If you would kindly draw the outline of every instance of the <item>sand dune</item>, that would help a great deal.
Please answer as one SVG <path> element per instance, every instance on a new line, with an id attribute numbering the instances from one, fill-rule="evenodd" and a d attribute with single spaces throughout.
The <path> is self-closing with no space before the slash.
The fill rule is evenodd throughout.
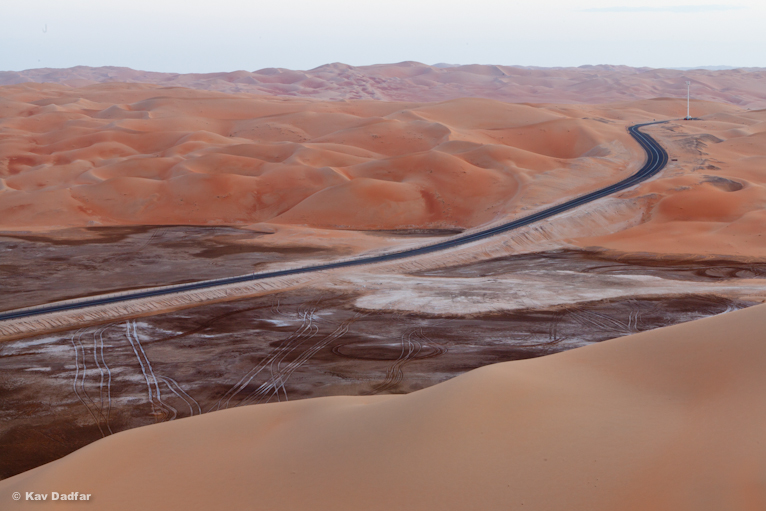
<path id="1" fill-rule="evenodd" d="M 703 115 L 703 120 L 684 123 L 674 123 L 657 128 L 653 132 L 678 162 L 672 162 L 659 179 L 644 184 L 622 197 L 648 197 L 650 204 L 642 224 L 610 236 L 577 240 L 580 246 L 596 245 L 626 252 L 645 252 L 708 255 L 723 254 L 763 259 L 766 249 L 766 236 L 762 227 L 766 224 L 766 181 L 766 111 L 731 111 L 721 110 Z"/>
<path id="2" fill-rule="evenodd" d="M 117 67 L 94 68 L 82 66 L 66 69 L 34 69 L 17 72 L 0 72 L 0 86 L 27 82 L 56 83 L 78 87 L 106 82 L 152 83 L 170 87 L 184 87 L 221 92 L 295 96 L 332 100 L 365 99 L 396 101 L 439 101 L 469 97 L 480 97 L 509 102 L 558 103 L 603 103 L 631 101 L 661 97 L 685 97 L 687 79 L 693 83 L 694 94 L 697 99 L 728 103 L 751 108 L 766 108 L 766 89 L 762 83 L 766 72 L 761 68 L 722 70 L 672 70 L 603 65 L 572 68 L 543 68 L 493 65 L 431 66 L 415 62 L 356 67 L 338 63 L 325 65 L 306 71 L 270 68 L 252 72 L 238 71 L 228 73 L 184 74 L 149 72 Z"/>
<path id="3" fill-rule="evenodd" d="M 766 110 L 747 110 L 766 106 L 762 70 L 686 72 L 601 66 L 572 69 L 530 69 L 496 66 L 432 66 L 404 63 L 360 68 L 333 63 L 307 72 L 278 69 L 208 75 L 173 75 L 114 68 L 78 68 L 1 74 L 0 99 L 0 230 L 30 231 L 82 226 L 211 225 L 257 226 L 259 234 L 286 233 L 280 242 L 335 249 L 339 254 L 388 247 L 400 241 L 342 230 L 471 229 L 619 181 L 639 168 L 645 154 L 625 131 L 628 124 L 674 118 L 674 122 L 646 129 L 666 147 L 673 161 L 659 176 L 600 205 L 599 217 L 611 222 L 609 207 L 623 208 L 620 231 L 607 236 L 578 238 L 557 232 L 556 243 L 626 252 L 736 256 L 736 260 L 764 259 Z M 407 396 L 337 397 L 241 408 L 133 430 L 108 437 L 55 462 L 0 482 L 0 492 L 90 492 L 96 509 L 604 509 L 765 509 L 763 424 L 766 417 L 763 337 L 765 305 L 689 324 L 645 333 L 540 359 L 490 366 Z M 424 286 L 409 296 L 399 276 L 378 278 L 413 310 L 413 296 L 452 314 L 465 314 L 468 306 L 453 298 L 468 289 L 462 281 L 453 293 Z M 693 78 L 697 97 L 692 112 L 703 120 L 680 122 L 686 102 L 653 96 L 682 96 L 684 79 Z M 491 276 L 468 291 L 487 304 L 506 283 Z M 367 274 L 348 277 L 354 286 L 376 285 Z M 759 273 L 728 264 L 742 278 Z M 518 302 L 530 303 L 520 285 Z"/>
<path id="4" fill-rule="evenodd" d="M 611 180 L 619 179 L 642 155 L 620 124 L 608 125 L 584 116 L 584 111 L 508 104 L 486 99 L 463 99 L 437 103 L 412 103 L 367 101 L 333 102 L 226 94 L 139 84 L 98 84 L 76 89 L 61 85 L 24 84 L 3 87 L 0 102 L 0 229 L 39 229 L 99 225 L 196 225 L 276 223 L 335 229 L 470 228 L 492 221 L 523 205 L 523 195 L 541 175 L 584 166 L 603 167 Z M 575 176 L 567 186 L 572 193 L 595 186 L 604 176 L 595 171 L 592 176 Z"/>
<path id="5" fill-rule="evenodd" d="M 55 462 L 0 482 L 3 496 L 15 491 L 91 493 L 93 509 L 361 509 L 462 510 L 467 509 L 674 510 L 758 510 L 766 508 L 766 486 L 762 477 L 766 455 L 763 439 L 766 348 L 763 342 L 766 306 L 759 306 L 698 321 L 639 334 L 547 357 L 488 366 L 427 389 L 403 396 L 321 398 L 235 409 L 127 431 L 101 440 Z M 81 505 L 61 503 L 62 510 Z"/>
<path id="6" fill-rule="evenodd" d="M 685 113 L 685 101 L 665 99 L 595 105 L 527 105 L 472 98 L 433 103 L 366 101 L 333 102 L 200 91 L 143 84 L 98 84 L 75 89 L 63 85 L 28 83 L 0 88 L 0 229 L 43 230 L 80 226 L 139 225 L 270 225 L 285 230 L 300 226 L 333 230 L 470 229 L 618 181 L 637 169 L 645 155 L 624 130 L 629 124 L 657 119 L 680 119 Z M 646 205 L 640 224 L 612 235 L 568 240 L 571 244 L 627 252 L 710 254 L 761 258 L 766 251 L 766 237 L 762 233 L 766 187 L 762 166 L 766 160 L 766 110 L 752 111 L 728 104 L 694 101 L 694 114 L 703 120 L 673 123 L 649 128 L 675 159 L 660 176 L 619 196 L 626 200 L 640 199 Z"/>

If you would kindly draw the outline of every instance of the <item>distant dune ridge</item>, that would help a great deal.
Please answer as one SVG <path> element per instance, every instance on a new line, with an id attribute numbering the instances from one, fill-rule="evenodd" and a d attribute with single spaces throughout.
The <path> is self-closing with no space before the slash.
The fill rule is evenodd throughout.
<path id="1" fill-rule="evenodd" d="M 421 510 L 503 510 L 640 511 L 766 510 L 764 425 L 766 421 L 766 342 L 766 306 L 762 305 L 702 320 L 643 333 L 542 358 L 491 365 L 410 395 L 326 398 L 244 407 L 126 431 L 96 442 L 64 458 L 0 482 L 0 493 L 9 499 L 12 491 L 92 493 L 89 508 L 113 511 L 142 509 Z M 79 504 L 61 503 L 56 508 L 77 509 Z M 23 501 L 17 507 L 25 509 L 34 505 Z"/>
<path id="2" fill-rule="evenodd" d="M 368 99 L 395 101 L 439 101 L 468 97 L 480 97 L 508 102 L 553 103 L 605 103 L 667 97 L 686 97 L 686 80 L 692 81 L 694 98 L 701 100 L 724 102 L 747 108 L 766 108 L 766 89 L 763 85 L 766 69 L 754 68 L 713 70 L 699 69 L 686 70 L 639 68 L 624 66 L 603 65 L 572 68 L 547 68 L 489 65 L 459 65 L 439 64 L 432 66 L 415 62 L 354 67 L 339 63 L 327 64 L 308 71 L 300 71 L 280 68 L 201 74 L 184 74 L 149 72 L 119 67 L 77 67 L 66 69 L 34 69 L 17 72 L 10 71 L 0 72 L 0 86 L 28 82 L 64 84 L 77 87 L 106 82 L 151 83 L 171 87 L 183 87 L 233 93 L 249 93 L 306 97 L 329 100 Z"/>

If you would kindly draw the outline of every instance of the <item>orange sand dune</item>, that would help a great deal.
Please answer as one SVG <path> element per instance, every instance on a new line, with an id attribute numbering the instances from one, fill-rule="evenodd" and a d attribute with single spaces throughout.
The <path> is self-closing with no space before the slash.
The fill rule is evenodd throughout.
<path id="1" fill-rule="evenodd" d="M 105 82 L 137 82 L 233 93 L 248 93 L 315 98 L 329 100 L 367 99 L 395 101 L 439 101 L 469 97 L 481 97 L 515 103 L 523 102 L 544 103 L 603 103 L 631 101 L 660 97 L 686 97 L 686 81 L 691 81 L 695 98 L 752 108 L 766 108 L 766 70 L 759 68 L 724 70 L 695 70 L 687 71 L 603 65 L 572 68 L 543 68 L 489 65 L 431 66 L 415 62 L 356 67 L 338 63 L 325 65 L 308 71 L 269 68 L 252 72 L 238 71 L 228 73 L 184 74 L 149 72 L 117 67 L 77 67 L 66 69 L 34 69 L 18 72 L 0 72 L 0 86 L 27 82 L 58 83 L 76 87 Z"/>
<path id="2" fill-rule="evenodd" d="M 9 500 L 12 492 L 79 492 L 93 495 L 88 507 L 113 511 L 141 509 L 422 510 L 668 510 L 761 510 L 766 508 L 766 444 L 763 437 L 766 420 L 766 343 L 766 306 L 759 306 L 715 317 L 643 333 L 542 358 L 488 366 L 427 389 L 403 396 L 336 397 L 245 407 L 135 429 L 102 439 L 60 460 L 0 482 L 0 495 Z M 75 509 L 84 504 L 59 502 L 56 508 Z M 24 509 L 35 504 L 23 501 L 13 505 Z"/>
<path id="3" fill-rule="evenodd" d="M 587 117 L 582 109 L 507 104 L 485 99 L 463 99 L 434 104 L 369 101 L 337 102 L 227 94 L 139 84 L 97 84 L 75 89 L 61 85 L 24 84 L 0 87 L 0 229 L 42 229 L 89 225 L 236 224 L 245 225 L 263 222 L 340 229 L 470 228 L 495 220 L 523 204 L 522 196 L 540 174 L 594 165 L 609 169 L 609 180 L 618 180 L 643 156 L 620 122 L 609 124 Z M 594 187 L 599 179 L 572 173 L 571 193 Z M 640 119 L 652 115 L 635 108 L 630 114 Z"/>
<path id="4" fill-rule="evenodd" d="M 658 119 L 679 119 L 686 113 L 684 100 L 662 99 L 595 105 L 544 105 L 510 104 L 482 98 L 468 98 L 437 103 L 365 101 L 332 102 L 231 94 L 140 84 L 105 83 L 74 89 L 65 85 L 25 83 L 0 89 L 0 230 L 41 229 L 96 225 L 250 225 L 268 222 L 286 229 L 298 226 L 336 230 L 472 228 L 614 183 L 636 170 L 646 155 L 626 132 L 627 125 Z M 570 240 L 575 245 L 631 252 L 710 254 L 763 258 L 766 248 L 763 230 L 766 200 L 766 110 L 751 111 L 729 104 L 695 101 L 692 106 L 697 121 L 678 122 L 647 128 L 668 150 L 673 161 L 658 177 L 618 196 L 629 201 L 640 200 L 646 210 L 633 227 L 611 235 Z"/>
<path id="5" fill-rule="evenodd" d="M 660 177 L 624 194 L 623 198 L 642 197 L 650 199 L 650 206 L 641 225 L 609 236 L 576 240 L 582 246 L 595 245 L 628 252 L 735 255 L 763 259 L 766 255 L 766 117 L 766 111 L 723 110 L 702 114 L 702 120 L 670 124 L 654 128 L 652 132 L 678 162 L 672 162 Z"/>

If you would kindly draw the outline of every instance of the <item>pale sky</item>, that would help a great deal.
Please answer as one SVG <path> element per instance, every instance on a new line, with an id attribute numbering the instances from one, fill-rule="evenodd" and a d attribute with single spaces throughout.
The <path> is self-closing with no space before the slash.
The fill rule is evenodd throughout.
<path id="1" fill-rule="evenodd" d="M 28 68 L 114 65 L 154 71 L 183 72 L 252 71 L 271 66 L 307 70 L 332 61 L 358 65 L 406 61 L 543 66 L 577 66 L 587 64 L 615 64 L 656 67 L 686 67 L 720 65 L 766 68 L 766 3 L 761 0 L 735 0 L 731 3 L 675 0 L 656 1 L 564 0 L 354 0 L 0 0 L 0 70 L 23 70 Z"/>

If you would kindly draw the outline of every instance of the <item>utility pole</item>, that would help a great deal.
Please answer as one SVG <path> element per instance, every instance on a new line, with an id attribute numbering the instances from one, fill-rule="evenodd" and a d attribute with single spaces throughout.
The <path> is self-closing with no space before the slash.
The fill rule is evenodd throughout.
<path id="1" fill-rule="evenodd" d="M 685 119 L 686 120 L 691 120 L 690 111 L 690 81 L 686 81 L 687 87 L 687 115 Z"/>

